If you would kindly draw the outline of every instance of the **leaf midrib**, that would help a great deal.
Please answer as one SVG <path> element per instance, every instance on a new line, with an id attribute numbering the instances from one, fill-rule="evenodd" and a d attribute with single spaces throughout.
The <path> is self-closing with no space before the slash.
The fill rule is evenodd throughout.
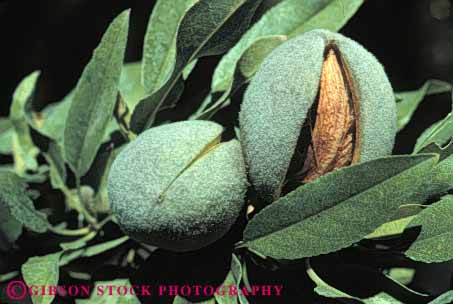
<path id="1" fill-rule="evenodd" d="M 90 108 L 88 120 L 89 123 L 83 129 L 83 133 L 84 135 L 82 140 L 82 144 L 78 150 L 76 155 L 79 155 L 77 163 L 77 176 L 81 168 L 85 159 L 79 156 L 83 153 L 80 153 L 85 150 L 87 145 L 88 133 L 87 131 L 90 127 L 93 120 L 95 110 L 93 110 L 97 108 L 96 103 L 90 103 L 91 107 Z M 101 69 L 103 73 L 104 72 L 110 69 L 106 68 L 109 67 L 113 61 L 113 54 L 115 53 L 116 47 L 112 47 L 108 57 L 108 64 L 105 68 Z M 115 36 L 113 45 L 117 46 L 119 40 L 120 40 L 122 35 L 113 35 Z M 104 95 L 104 90 L 107 86 L 105 82 L 101 84 L 100 92 L 103 92 L 101 95 Z M 123 32 L 121 29 L 114 32 Z M 124 26 L 122 23 L 120 27 Z M 75 98 L 71 101 L 73 102 Z M 102 100 L 99 101 L 103 102 Z M 104 130 L 105 133 L 105 127 Z"/>

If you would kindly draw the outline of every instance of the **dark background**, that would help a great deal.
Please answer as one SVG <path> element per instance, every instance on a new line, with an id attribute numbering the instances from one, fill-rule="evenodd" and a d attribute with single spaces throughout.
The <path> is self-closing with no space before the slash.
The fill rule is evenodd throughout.
<path id="1" fill-rule="evenodd" d="M 43 107 L 49 103 L 60 100 L 74 87 L 81 72 L 111 20 L 124 9 L 132 8 L 131 26 L 126 59 L 128 62 L 140 60 L 144 35 L 148 19 L 154 4 L 153 0 L 125 0 L 119 1 L 95 0 L 41 0 L 37 1 L 23 0 L 0 1 L 0 116 L 8 115 L 11 96 L 16 86 L 23 77 L 37 69 L 42 71 L 37 94 L 37 105 Z M 344 28 L 341 32 L 358 41 L 375 54 L 385 67 L 396 91 L 415 89 L 422 85 L 425 80 L 432 78 L 453 82 L 453 18 L 448 15 L 448 9 L 440 7 L 449 0 L 367 0 L 363 6 Z M 448 94 L 428 98 L 417 111 L 414 121 L 398 135 L 395 153 L 409 153 L 417 137 L 426 128 L 449 112 L 451 103 Z M 188 81 L 183 99 L 187 107 L 191 108 L 190 101 L 199 102 L 208 91 L 211 76 L 219 57 L 210 57 L 202 60 Z M 267 0 L 260 9 L 261 13 L 277 0 Z"/>
<path id="2" fill-rule="evenodd" d="M 84 67 L 89 60 L 102 35 L 113 18 L 126 8 L 132 8 L 131 25 L 126 61 L 130 62 L 140 60 L 143 40 L 149 16 L 155 2 L 151 0 L 38 0 L 16 0 L 0 1 L 0 116 L 8 115 L 12 93 L 22 78 L 37 69 L 42 71 L 37 93 L 37 104 L 41 107 L 62 99 L 75 85 Z M 432 78 L 453 82 L 453 19 L 446 8 L 438 8 L 449 0 L 366 0 L 362 7 L 341 32 L 363 44 L 382 62 L 396 91 L 418 89 L 426 80 Z M 419 108 L 413 120 L 398 136 L 394 153 L 410 153 L 419 134 L 434 122 L 444 117 L 451 109 L 451 98 L 448 93 L 427 98 Z M 201 60 L 189 79 L 179 107 L 172 113 L 175 117 L 182 118 L 207 94 L 213 71 L 220 57 L 210 57 Z M 448 289 L 451 265 L 441 264 L 427 270 L 419 269 L 417 273 L 419 285 L 415 284 L 416 289 L 429 291 L 434 294 Z M 171 278 L 176 274 L 183 273 L 181 263 L 189 264 L 184 258 L 176 264 L 171 255 L 162 255 L 149 261 L 153 273 L 166 274 L 163 278 Z M 366 276 L 359 270 L 334 268 L 324 261 L 328 272 L 339 273 L 337 283 L 340 288 L 346 273 L 362 282 L 353 282 L 358 286 L 379 286 L 373 282 L 363 281 Z M 278 284 L 292 276 L 305 280 L 298 269 L 275 272 L 271 277 Z M 36 254 L 44 254 L 43 250 L 50 250 L 43 239 L 38 239 L 38 243 L 32 243 L 26 248 Z M 297 282 L 287 287 L 295 294 L 302 293 L 312 287 Z M 258 280 L 269 277 L 258 269 L 251 269 L 252 279 Z M 221 112 L 218 120 L 229 121 L 234 115 L 233 110 Z M 277 0 L 267 0 L 259 10 L 261 14 Z M 378 259 L 371 256 L 369 260 L 361 261 L 364 265 L 379 263 Z M 199 260 L 206 264 L 209 259 L 200 254 Z M 95 272 L 107 276 L 108 272 L 103 269 Z M 357 263 L 357 255 L 352 255 L 351 262 Z M 86 267 L 96 267 L 82 260 Z M 197 268 L 194 273 L 198 278 L 200 272 Z M 56 198 L 54 202 L 59 203 L 61 199 Z M 234 98 L 240 101 L 240 94 Z"/>

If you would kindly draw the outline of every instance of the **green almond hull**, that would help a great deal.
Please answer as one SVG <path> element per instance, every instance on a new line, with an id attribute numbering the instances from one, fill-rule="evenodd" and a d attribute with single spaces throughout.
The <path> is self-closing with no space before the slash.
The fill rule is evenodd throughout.
<path id="1" fill-rule="evenodd" d="M 198 249 L 208 245 L 224 236 L 235 222 L 244 206 L 244 198 L 247 187 L 246 176 L 240 143 L 236 140 L 220 144 L 211 150 L 203 154 L 203 150 L 218 139 L 223 130 L 220 125 L 205 121 L 185 121 L 149 129 L 128 145 L 118 156 L 114 162 L 109 177 L 108 191 L 112 209 L 121 228 L 134 239 L 158 247 L 174 251 L 189 251 Z"/>
<path id="2" fill-rule="evenodd" d="M 349 68 L 359 101 L 359 143 L 361 147 L 359 161 L 366 161 L 390 154 L 393 148 L 396 131 L 396 107 L 392 87 L 381 65 L 374 56 L 357 43 L 339 34 L 323 30 L 314 30 L 290 40 L 277 47 L 266 59 L 251 82 L 245 94 L 240 114 L 241 141 L 251 182 L 263 202 L 270 203 L 279 197 L 288 169 L 297 144 L 301 129 L 305 122 L 308 112 L 315 101 L 318 93 L 325 48 L 330 44 L 335 45 Z"/>

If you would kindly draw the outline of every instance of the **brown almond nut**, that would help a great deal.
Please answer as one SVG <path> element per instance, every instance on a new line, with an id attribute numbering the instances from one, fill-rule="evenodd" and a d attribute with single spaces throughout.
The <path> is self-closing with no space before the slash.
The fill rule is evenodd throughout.
<path id="1" fill-rule="evenodd" d="M 353 163 L 354 153 L 357 154 L 355 148 L 357 128 L 355 122 L 356 115 L 354 98 L 351 92 L 351 87 L 346 76 L 345 66 L 342 66 L 334 49 L 332 48 L 328 50 L 322 68 L 319 97 L 316 116 L 316 121 L 312 133 L 312 140 L 308 148 L 307 155 L 304 165 L 303 170 L 305 176 L 303 180 L 305 182 L 311 181 L 335 169 L 349 165 Z"/>

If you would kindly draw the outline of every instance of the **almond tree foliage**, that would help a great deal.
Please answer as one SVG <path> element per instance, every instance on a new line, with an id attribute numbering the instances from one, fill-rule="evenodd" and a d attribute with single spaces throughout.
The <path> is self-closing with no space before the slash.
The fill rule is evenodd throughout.
<path id="1" fill-rule="evenodd" d="M 100 296 L 95 294 L 73 297 L 49 294 L 25 297 L 28 303 L 150 303 L 412 303 L 444 304 L 453 302 L 453 293 L 447 290 L 436 294 L 414 288 L 412 283 L 420 268 L 444 266 L 452 275 L 453 245 L 453 121 L 451 113 L 421 134 L 411 154 L 387 156 L 359 163 L 349 162 L 345 165 L 317 173 L 294 186 L 287 180 L 288 187 L 270 204 L 261 203 L 252 186 L 247 193 L 243 211 L 229 232 L 213 244 L 195 251 L 176 253 L 138 242 L 123 232 L 110 208 L 107 186 L 110 167 L 123 148 L 146 130 L 174 122 L 172 115 L 185 89 L 185 84 L 200 57 L 221 56 L 210 83 L 204 83 L 209 93 L 192 107 L 187 120 L 216 120 L 222 111 L 236 109 L 244 91 L 270 53 L 285 42 L 315 29 L 339 31 L 360 8 L 364 0 L 283 0 L 258 17 L 256 12 L 262 1 L 252 0 L 158 0 L 152 12 L 144 39 L 143 58 L 138 62 L 124 63 L 129 30 L 130 10 L 124 11 L 111 22 L 74 88 L 62 100 L 37 111 L 34 102 L 40 71 L 33 72 L 19 83 L 12 97 L 9 117 L 0 117 L 0 154 L 11 156 L 12 163 L 0 166 L 0 250 L 8 262 L 0 275 L 2 303 L 15 303 L 4 291 L 11 280 L 23 280 L 28 286 L 85 284 L 91 286 L 106 285 L 187 285 L 236 286 L 241 292 L 231 295 L 216 294 L 209 296 L 157 294 Z M 394 92 L 398 132 L 405 128 L 425 96 L 436 94 L 451 94 L 451 84 L 440 80 L 427 80 L 423 87 L 405 92 Z M 37 207 L 45 184 L 61 197 L 55 209 Z M 282 295 L 269 297 L 252 296 L 253 285 L 282 285 Z M 238 122 L 234 120 L 225 125 L 224 137 L 241 139 Z M 29 240 L 40 243 L 39 249 L 26 246 Z M 322 136 L 327 131 L 318 126 L 316 132 Z M 297 162 L 292 162 L 289 171 L 299 168 Z"/>

